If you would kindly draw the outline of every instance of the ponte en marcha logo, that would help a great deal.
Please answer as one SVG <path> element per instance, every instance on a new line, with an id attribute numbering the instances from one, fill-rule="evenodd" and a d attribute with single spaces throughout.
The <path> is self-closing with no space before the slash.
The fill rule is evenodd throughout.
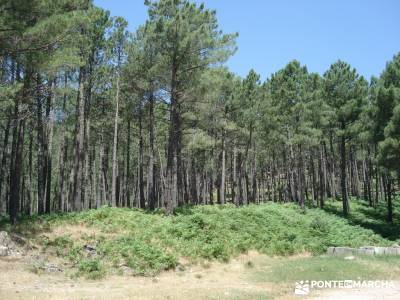
<path id="1" fill-rule="evenodd" d="M 295 288 L 294 293 L 297 295 L 308 295 L 312 289 L 351 289 L 356 288 L 360 289 L 367 288 L 381 289 L 388 288 L 394 288 L 395 286 L 393 281 L 389 280 L 306 280 L 302 280 L 295 283 Z"/>

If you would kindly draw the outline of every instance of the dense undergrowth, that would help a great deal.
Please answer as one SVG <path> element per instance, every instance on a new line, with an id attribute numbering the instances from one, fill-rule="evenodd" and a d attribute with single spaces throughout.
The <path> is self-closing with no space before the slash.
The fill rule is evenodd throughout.
<path id="1" fill-rule="evenodd" d="M 96 210 L 58 215 L 38 216 L 23 219 L 20 224 L 12 229 L 3 223 L 3 229 L 15 231 L 29 237 L 41 245 L 44 251 L 49 251 L 60 257 L 65 258 L 73 265 L 77 275 L 84 275 L 90 278 L 98 278 L 109 272 L 120 272 L 122 266 L 131 270 L 136 275 L 153 275 L 160 271 L 176 267 L 181 257 L 193 262 L 216 259 L 222 261 L 227 261 L 232 257 L 248 250 L 254 250 L 271 255 L 290 255 L 307 251 L 316 254 L 324 253 L 329 246 L 346 246 L 357 247 L 365 245 L 392 245 L 393 241 L 388 240 L 368 229 L 364 228 L 333 213 L 317 209 L 308 209 L 304 211 L 294 204 L 280 204 L 268 203 L 260 205 L 251 205 L 239 208 L 230 205 L 220 206 L 206 206 L 186 207 L 176 210 L 174 216 L 166 216 L 161 212 L 150 213 L 134 209 L 104 207 Z M 53 238 L 47 233 L 56 228 L 63 228 L 69 225 L 77 225 L 96 230 L 92 233 L 79 236 L 71 236 L 68 232 Z M 333 212 L 336 204 L 330 204 Z M 88 252 L 87 245 L 94 249 Z M 353 205 L 353 213 L 358 208 Z"/>

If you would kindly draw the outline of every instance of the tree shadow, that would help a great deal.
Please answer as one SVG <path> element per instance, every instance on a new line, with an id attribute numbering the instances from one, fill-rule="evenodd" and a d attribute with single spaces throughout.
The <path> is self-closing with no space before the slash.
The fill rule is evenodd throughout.
<path id="1" fill-rule="evenodd" d="M 27 215 L 23 215 L 18 218 L 18 223 L 12 226 L 8 217 L 0 218 L 0 231 L 7 231 L 8 233 L 21 235 L 27 238 L 34 237 L 42 233 L 49 232 L 52 230 L 50 224 L 52 220 L 60 219 L 64 216 L 67 216 L 67 213 L 53 213 L 49 215 L 33 215 L 29 216 Z"/>
<path id="2" fill-rule="evenodd" d="M 394 206 L 394 221 L 392 224 L 387 222 L 387 211 L 384 203 L 380 203 L 376 208 L 368 206 L 368 203 L 362 200 L 351 201 L 356 204 L 352 206 L 350 202 L 351 209 L 348 218 L 344 217 L 341 207 L 328 202 L 325 204 L 324 209 L 327 212 L 345 218 L 351 225 L 358 225 L 364 228 L 369 229 L 387 239 L 394 241 L 400 239 L 400 223 L 398 219 L 400 217 L 399 213 L 400 209 L 398 209 L 398 202 L 397 200 Z"/>

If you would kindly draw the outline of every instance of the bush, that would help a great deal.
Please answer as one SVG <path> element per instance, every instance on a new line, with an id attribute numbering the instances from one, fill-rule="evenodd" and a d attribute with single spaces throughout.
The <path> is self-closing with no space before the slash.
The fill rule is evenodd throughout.
<path id="1" fill-rule="evenodd" d="M 85 259 L 79 262 L 78 266 L 78 270 L 79 274 L 77 275 L 83 275 L 87 278 L 90 279 L 99 279 L 104 277 L 105 275 L 105 270 L 101 261 L 97 258 L 93 259 Z"/>

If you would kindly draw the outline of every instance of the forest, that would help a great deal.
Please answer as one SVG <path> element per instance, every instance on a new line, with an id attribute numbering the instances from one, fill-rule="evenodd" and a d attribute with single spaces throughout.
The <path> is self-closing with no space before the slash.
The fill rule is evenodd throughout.
<path id="1" fill-rule="evenodd" d="M 251 69 L 243 79 L 225 67 L 225 62 L 235 53 L 237 33 L 223 33 L 219 26 L 216 12 L 189 0 L 145 0 L 148 10 L 148 20 L 134 32 L 128 32 L 127 21 L 120 17 L 111 17 L 109 12 L 93 4 L 91 0 L 1 0 L 0 8 L 0 216 L 8 216 L 11 224 L 16 224 L 22 216 L 81 211 L 108 206 L 160 210 L 171 215 L 177 208 L 189 205 L 213 205 L 230 203 L 237 206 L 267 202 L 294 202 L 302 209 L 309 207 L 324 208 L 327 200 L 339 201 L 344 216 L 348 215 L 356 198 L 365 200 L 371 208 L 384 204 L 387 223 L 399 217 L 393 212 L 400 186 L 400 53 L 395 54 L 378 77 L 364 78 L 349 64 L 338 59 L 322 74 L 309 72 L 306 66 L 295 59 L 263 81 L 259 73 Z"/>

